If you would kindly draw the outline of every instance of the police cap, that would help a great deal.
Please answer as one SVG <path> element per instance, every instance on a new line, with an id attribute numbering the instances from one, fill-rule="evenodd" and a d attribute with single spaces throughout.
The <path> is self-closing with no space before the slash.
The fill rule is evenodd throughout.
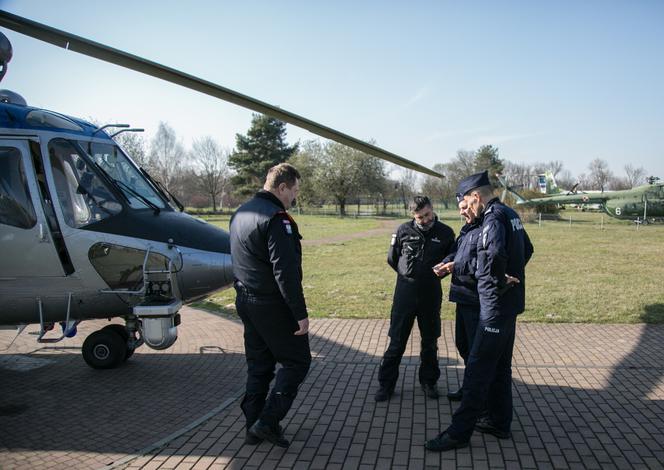
<path id="1" fill-rule="evenodd" d="M 463 198 L 463 196 L 467 194 L 474 189 L 479 187 L 491 185 L 489 178 L 487 169 L 485 171 L 471 175 L 461 180 L 458 185 L 456 196 L 459 203 Z"/>

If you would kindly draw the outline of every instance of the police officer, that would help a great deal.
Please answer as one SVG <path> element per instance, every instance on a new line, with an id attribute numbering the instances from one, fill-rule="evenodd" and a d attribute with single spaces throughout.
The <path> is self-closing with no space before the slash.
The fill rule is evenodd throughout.
<path id="1" fill-rule="evenodd" d="M 437 339 L 441 333 L 440 311 L 442 298 L 442 293 L 440 281 L 433 271 L 434 265 L 439 264 L 450 251 L 454 243 L 454 233 L 452 229 L 439 221 L 434 213 L 430 200 L 424 196 L 416 196 L 411 204 L 413 220 L 402 224 L 392 238 L 388 254 L 388 263 L 398 274 L 394 293 L 389 332 L 390 342 L 381 363 L 378 376 L 380 386 L 375 396 L 377 402 L 388 400 L 394 391 L 398 376 L 398 369 L 416 317 L 421 337 L 421 346 L 419 376 L 420 383 L 426 395 L 431 398 L 439 398 L 436 384 L 440 376 L 437 353 Z"/>
<path id="2" fill-rule="evenodd" d="M 451 424 L 445 431 L 426 443 L 427 450 L 444 451 L 467 446 L 474 429 L 501 438 L 509 438 L 512 418 L 511 365 L 517 315 L 525 309 L 525 267 L 533 252 L 532 245 L 517 213 L 494 197 L 487 171 L 467 177 L 459 183 L 459 191 L 467 202 L 471 211 L 477 216 L 483 216 L 481 235 L 478 240 L 476 277 L 480 302 L 480 315 L 476 334 L 465 370 L 461 405 L 453 415 Z M 477 421 L 486 404 L 488 416 Z M 509 283 L 506 274 L 513 276 L 520 282 Z"/>
<path id="3" fill-rule="evenodd" d="M 283 163 L 269 169 L 263 189 L 238 209 L 231 219 L 230 230 L 231 253 L 237 294 L 236 309 L 244 325 L 244 340 L 247 364 L 246 392 L 241 404 L 246 419 L 247 433 L 245 443 L 254 445 L 265 439 L 280 447 L 288 447 L 289 443 L 285 438 L 279 423 L 286 415 L 296 396 L 298 388 L 309 370 L 311 359 L 308 336 L 309 321 L 302 287 L 301 240 L 297 225 L 286 210 L 295 205 L 300 183 L 300 174 L 292 165 Z M 268 398 L 269 385 L 274 376 L 276 362 L 281 364 L 274 386 Z"/>
<path id="4" fill-rule="evenodd" d="M 434 272 L 440 277 L 444 277 L 451 273 L 452 275 L 450 286 L 449 301 L 456 303 L 455 335 L 455 344 L 465 364 L 467 363 L 479 319 L 480 308 L 475 271 L 477 260 L 477 243 L 481 228 L 481 219 L 468 209 L 468 204 L 461 194 L 457 194 L 459 212 L 465 222 L 450 254 L 439 264 L 434 267 Z M 447 398 L 451 401 L 459 401 L 462 397 L 462 387 L 455 391 L 448 391 Z"/>

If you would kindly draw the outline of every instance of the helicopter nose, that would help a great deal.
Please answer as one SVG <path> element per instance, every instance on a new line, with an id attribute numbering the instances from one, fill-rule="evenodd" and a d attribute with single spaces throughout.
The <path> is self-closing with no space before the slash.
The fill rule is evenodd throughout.
<path id="1" fill-rule="evenodd" d="M 201 299 L 221 289 L 229 287 L 233 284 L 232 262 L 230 254 L 189 249 L 181 252 L 182 265 L 177 274 L 178 285 L 183 302 L 188 303 Z"/>

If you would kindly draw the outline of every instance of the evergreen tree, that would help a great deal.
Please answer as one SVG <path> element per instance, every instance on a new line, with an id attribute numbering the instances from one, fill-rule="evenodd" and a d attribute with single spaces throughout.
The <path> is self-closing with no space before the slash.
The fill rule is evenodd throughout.
<path id="1" fill-rule="evenodd" d="M 502 172 L 504 167 L 503 162 L 499 157 L 498 152 L 498 148 L 494 147 L 491 145 L 484 145 L 477 150 L 475 154 L 475 171 L 478 172 L 488 170 L 490 180 L 494 188 L 499 187 L 500 185 L 496 177 L 497 174 Z"/>
<path id="2" fill-rule="evenodd" d="M 261 188 L 265 177 L 269 168 L 277 164 L 287 161 L 298 149 L 298 144 L 289 147 L 286 141 L 286 130 L 285 123 L 269 116 L 258 114 L 253 114 L 251 126 L 246 135 L 236 134 L 236 148 L 234 152 L 229 158 L 228 165 L 238 173 L 231 179 L 240 194 L 247 195 L 252 193 Z"/>

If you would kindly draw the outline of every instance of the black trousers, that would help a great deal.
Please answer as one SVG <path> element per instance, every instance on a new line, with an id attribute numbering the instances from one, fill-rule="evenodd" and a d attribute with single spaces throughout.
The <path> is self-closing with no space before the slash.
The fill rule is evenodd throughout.
<path id="1" fill-rule="evenodd" d="M 394 389 L 398 378 L 399 366 L 416 318 L 417 319 L 421 340 L 420 364 L 418 373 L 420 384 L 435 384 L 440 376 L 437 341 L 441 333 L 440 311 L 442 296 L 440 281 L 423 283 L 405 281 L 398 278 L 395 289 L 389 332 L 390 342 L 381 362 L 378 377 L 381 387 Z"/>
<path id="2" fill-rule="evenodd" d="M 486 411 L 493 424 L 500 430 L 509 431 L 512 420 L 512 372 L 511 365 L 515 335 L 516 315 L 501 315 L 488 319 L 480 318 L 464 374 L 463 397 L 460 406 L 453 415 L 452 422 L 447 431 L 454 440 L 469 441 L 477 419 Z"/>
<path id="3" fill-rule="evenodd" d="M 464 365 L 467 364 L 469 355 L 471 351 L 479 320 L 480 305 L 456 303 L 455 331 L 455 344 L 460 355 L 464 361 Z"/>
<path id="4" fill-rule="evenodd" d="M 258 299 L 237 287 L 236 305 L 237 311 L 244 324 L 244 339 L 247 367 L 247 375 L 246 392 L 241 404 L 248 428 L 259 418 L 263 422 L 274 427 L 284 418 L 296 397 L 299 385 L 304 381 L 310 367 L 311 359 L 308 335 L 296 336 L 292 333 L 298 330 L 298 325 L 285 303 L 280 300 L 269 301 Z M 281 366 L 276 374 L 276 381 L 268 397 L 270 383 L 275 376 L 275 367 L 278 362 Z"/>

